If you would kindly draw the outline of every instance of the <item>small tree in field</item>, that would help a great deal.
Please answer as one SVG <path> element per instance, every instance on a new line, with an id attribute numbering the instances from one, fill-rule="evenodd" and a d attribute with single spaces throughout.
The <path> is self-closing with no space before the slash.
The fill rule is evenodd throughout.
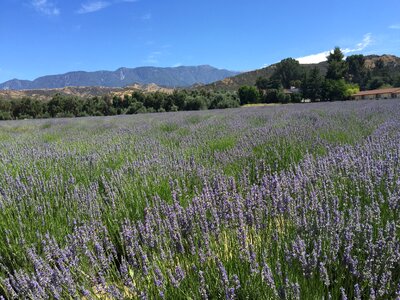
<path id="1" fill-rule="evenodd" d="M 258 103 L 260 98 L 260 94 L 256 87 L 252 86 L 243 86 L 239 88 L 238 93 L 241 105 L 252 103 Z"/>

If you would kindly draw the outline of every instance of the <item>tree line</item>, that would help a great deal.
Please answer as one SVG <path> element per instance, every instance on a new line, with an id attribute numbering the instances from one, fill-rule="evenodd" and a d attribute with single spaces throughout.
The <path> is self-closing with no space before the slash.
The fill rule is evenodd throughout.
<path id="1" fill-rule="evenodd" d="M 274 72 L 270 78 L 263 77 L 259 77 L 254 86 L 242 86 L 238 91 L 241 105 L 252 103 L 278 103 L 301 102 L 303 98 L 312 101 L 320 101 L 347 100 L 354 94 L 361 90 L 368 90 L 386 87 L 400 87 L 400 66 L 390 68 L 381 58 L 377 60 L 374 68 L 367 68 L 366 63 L 366 58 L 362 55 L 353 55 L 346 58 L 338 46 L 327 57 L 328 68 L 324 76 L 317 67 L 308 69 L 303 66 L 296 60 L 292 58 L 288 58 L 283 60 L 275 66 Z"/>
<path id="2" fill-rule="evenodd" d="M 144 93 L 138 91 L 122 96 L 114 96 L 108 95 L 83 98 L 69 95 L 55 94 L 50 100 L 46 101 L 36 99 L 28 97 L 8 100 L 0 99 L 0 120 L 5 120 L 33 118 L 73 117 L 94 116 L 105 116 L 125 114 L 191 110 L 218 109 L 238 107 L 240 105 L 238 95 L 232 92 L 221 92 L 188 90 L 176 90 L 170 94 L 162 92 Z"/>

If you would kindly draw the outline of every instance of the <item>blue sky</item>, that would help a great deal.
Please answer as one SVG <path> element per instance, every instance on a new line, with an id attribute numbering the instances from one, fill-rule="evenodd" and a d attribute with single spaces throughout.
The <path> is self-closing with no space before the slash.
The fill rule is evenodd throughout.
<path id="1" fill-rule="evenodd" d="M 155 66 L 169 67 L 173 66 L 209 64 L 221 68 L 242 71 L 256 69 L 279 61 L 286 57 L 301 58 L 302 62 L 320 61 L 333 46 L 340 46 L 348 55 L 357 53 L 370 54 L 391 54 L 400 55 L 400 0 L 363 1 L 359 0 L 314 1 L 218 0 L 99 0 L 0 0 L 0 82 L 15 78 L 30 80 L 43 75 L 57 74 L 75 70 L 114 70 L 120 67 Z"/>

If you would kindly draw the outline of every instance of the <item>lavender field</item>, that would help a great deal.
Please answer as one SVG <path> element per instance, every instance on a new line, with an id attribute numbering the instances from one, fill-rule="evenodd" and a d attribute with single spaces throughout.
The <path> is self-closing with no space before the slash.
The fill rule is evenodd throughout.
<path id="1" fill-rule="evenodd" d="M 0 299 L 396 299 L 400 299 L 400 101 L 382 100 L 244 108 L 198 112 L 182 112 L 128 116 L 0 122 Z"/>

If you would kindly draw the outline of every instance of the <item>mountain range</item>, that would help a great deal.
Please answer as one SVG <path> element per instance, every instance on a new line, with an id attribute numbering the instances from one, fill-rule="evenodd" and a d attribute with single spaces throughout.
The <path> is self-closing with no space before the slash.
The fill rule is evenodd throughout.
<path id="1" fill-rule="evenodd" d="M 159 86 L 171 88 L 180 87 L 188 87 L 197 84 L 208 84 L 229 77 L 237 75 L 240 73 L 223 69 L 218 69 L 208 65 L 202 65 L 200 66 L 185 66 L 164 68 L 156 67 L 120 68 L 114 71 L 98 71 L 92 72 L 76 71 L 58 75 L 51 75 L 40 77 L 32 81 L 26 80 L 13 79 L 0 84 L 0 90 L 24 90 L 51 89 L 69 87 L 88 87 L 92 86 L 113 87 L 124 87 L 129 85 L 138 84 L 142 85 L 149 84 L 155 84 Z"/>
<path id="2" fill-rule="evenodd" d="M 133 91 L 152 92 L 157 91 L 172 92 L 174 88 L 189 88 L 201 90 L 226 91 L 236 91 L 243 85 L 254 85 L 258 77 L 264 77 L 268 78 L 274 73 L 277 63 L 264 68 L 242 73 L 219 69 L 207 65 L 191 67 L 159 68 L 155 67 L 143 67 L 131 69 L 127 68 L 121 68 L 115 71 L 84 72 L 80 71 L 57 75 L 44 76 L 31 81 L 13 79 L 0 85 L 0 98 L 16 98 L 26 96 L 41 99 L 47 99 L 56 93 L 79 96 L 80 97 L 95 96 L 107 94 L 125 94 Z M 370 55 L 365 57 L 365 65 L 367 69 L 374 70 L 378 61 L 383 62 L 388 72 L 400 73 L 400 58 L 393 55 Z M 317 67 L 322 74 L 326 73 L 329 64 L 325 61 L 317 64 L 302 64 L 304 68 L 309 69 Z"/>

